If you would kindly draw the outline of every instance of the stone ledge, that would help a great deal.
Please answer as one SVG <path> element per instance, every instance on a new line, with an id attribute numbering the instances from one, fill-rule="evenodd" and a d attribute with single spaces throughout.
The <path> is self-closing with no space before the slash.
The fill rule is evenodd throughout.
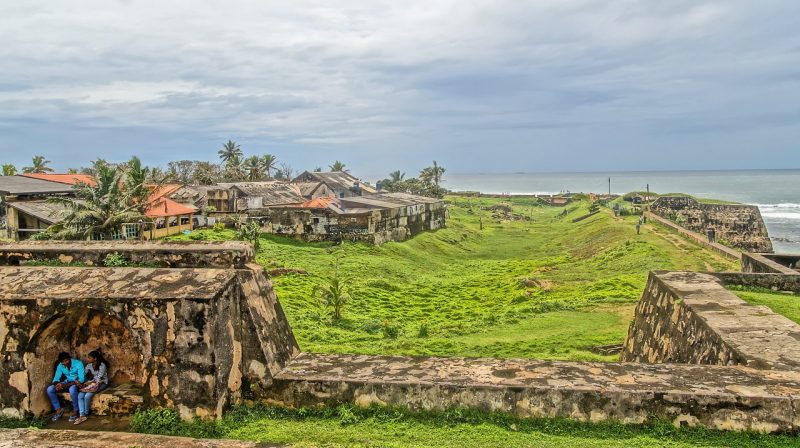
<path id="1" fill-rule="evenodd" d="M 181 448 L 255 448 L 277 447 L 281 445 L 263 443 L 226 440 L 195 439 L 183 437 L 160 436 L 143 434 L 115 432 L 67 430 L 12 429 L 0 429 L 0 448 L 68 447 L 100 448 L 129 448 L 133 447 L 148 448 L 160 448 L 164 447 Z"/>
<path id="2" fill-rule="evenodd" d="M 208 269 L 115 268 L 43 267 L 0 267 L 0 300 L 77 299 L 103 298 L 118 299 L 145 299 L 157 300 L 180 299 L 209 300 L 215 297 L 236 278 L 236 273 L 232 270 Z"/>
<path id="3" fill-rule="evenodd" d="M 278 375 L 267 399 L 291 406 L 335 405 L 346 402 L 367 405 L 374 403 L 399 405 L 417 409 L 440 410 L 455 406 L 509 412 L 520 417 L 564 417 L 587 421 L 614 419 L 628 423 L 639 423 L 654 419 L 669 419 L 677 424 L 698 425 L 721 429 L 755 430 L 765 432 L 796 431 L 800 424 L 800 418 L 795 411 L 796 397 L 800 396 L 800 371 L 763 371 L 741 367 L 622 363 L 604 363 L 452 358 L 306 354 L 298 356 Z"/>

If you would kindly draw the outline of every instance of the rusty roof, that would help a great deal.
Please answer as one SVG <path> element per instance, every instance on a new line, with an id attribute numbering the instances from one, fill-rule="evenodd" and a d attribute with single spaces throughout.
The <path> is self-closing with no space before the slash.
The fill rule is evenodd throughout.
<path id="1" fill-rule="evenodd" d="M 20 175 L 13 176 L 0 176 L 0 194 L 13 195 L 35 195 L 71 193 L 73 190 L 72 186 L 67 184 Z"/>
<path id="2" fill-rule="evenodd" d="M 376 193 L 375 188 L 369 185 L 347 172 L 342 171 L 326 172 L 312 172 L 306 171 L 293 179 L 293 182 L 312 182 L 317 181 L 325 184 L 330 188 L 339 191 L 351 190 L 356 184 L 363 193 L 372 194 Z"/>
<path id="3" fill-rule="evenodd" d="M 53 224 L 64 219 L 68 212 L 68 208 L 63 205 L 51 203 L 46 200 L 34 200 L 32 201 L 13 201 L 8 203 L 8 206 L 13 208 L 23 213 L 34 217 L 48 224 Z"/>
<path id="4" fill-rule="evenodd" d="M 306 198 L 302 196 L 299 188 L 292 183 L 280 181 L 268 181 L 266 182 L 253 182 L 223 183 L 217 184 L 225 188 L 238 190 L 243 197 L 258 197 L 262 198 L 262 203 L 264 207 L 293 204 L 299 204 L 305 202 Z"/>

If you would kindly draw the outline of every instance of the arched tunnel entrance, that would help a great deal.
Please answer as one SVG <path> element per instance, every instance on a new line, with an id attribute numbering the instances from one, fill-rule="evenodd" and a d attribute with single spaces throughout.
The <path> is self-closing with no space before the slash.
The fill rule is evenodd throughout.
<path id="1" fill-rule="evenodd" d="M 51 411 L 51 406 L 45 394 L 45 388 L 51 383 L 55 369 L 58 352 L 65 351 L 85 362 L 90 351 L 99 349 L 108 361 L 110 386 L 130 383 L 143 384 L 143 351 L 140 343 L 122 320 L 107 313 L 89 308 L 82 307 L 70 309 L 51 318 L 41 329 L 32 341 L 26 354 L 31 390 L 31 411 L 37 415 Z"/>

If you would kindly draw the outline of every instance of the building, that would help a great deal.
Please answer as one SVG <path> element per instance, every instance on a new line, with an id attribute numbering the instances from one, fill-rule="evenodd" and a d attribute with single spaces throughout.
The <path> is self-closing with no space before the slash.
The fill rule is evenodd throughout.
<path id="1" fill-rule="evenodd" d="M 321 194 L 311 197 L 330 196 L 340 198 L 346 198 L 356 196 L 360 196 L 377 193 L 376 189 L 368 184 L 361 181 L 347 172 L 342 171 L 326 172 L 313 172 L 305 171 L 291 181 L 298 184 L 305 183 L 318 183 L 324 185 L 326 189 L 326 194 Z"/>
<path id="2" fill-rule="evenodd" d="M 59 216 L 64 209 L 48 202 L 46 198 L 56 196 L 69 196 L 73 194 L 72 184 L 44 179 L 39 175 L 16 175 L 14 176 L 0 176 L 0 231 L 0 237 L 16 240 L 26 239 L 39 232 L 61 219 Z"/>
<path id="3" fill-rule="evenodd" d="M 269 181 L 265 182 L 252 182 L 220 183 L 215 186 L 206 188 L 206 203 L 212 213 L 239 214 L 250 213 L 254 211 L 272 207 L 302 204 L 306 200 L 298 186 L 291 183 L 279 181 Z"/>
<path id="4" fill-rule="evenodd" d="M 260 223 L 264 232 L 298 237 L 308 241 L 331 240 L 335 241 L 350 240 L 381 244 L 388 241 L 404 241 L 426 230 L 433 230 L 446 226 L 446 206 L 443 200 L 402 193 L 383 193 L 366 196 L 342 198 L 322 197 L 308 200 L 300 204 L 271 208 L 249 216 Z"/>

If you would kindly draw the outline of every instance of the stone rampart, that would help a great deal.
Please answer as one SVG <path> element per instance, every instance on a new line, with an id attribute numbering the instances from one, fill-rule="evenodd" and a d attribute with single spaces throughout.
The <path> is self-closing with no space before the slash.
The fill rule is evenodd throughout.
<path id="1" fill-rule="evenodd" d="M 742 272 L 759 273 L 776 273 L 788 275 L 800 275 L 800 255 L 786 255 L 770 254 L 746 253 L 742 255 Z"/>
<path id="2" fill-rule="evenodd" d="M 751 305 L 724 288 L 722 281 L 716 275 L 688 272 L 652 272 L 636 310 L 635 319 L 631 324 L 621 357 L 623 361 L 654 363 L 671 363 L 741 365 L 762 369 L 793 370 L 800 368 L 800 326 L 787 318 L 772 312 L 768 307 Z M 732 281 L 747 275 L 739 274 L 722 274 L 721 277 Z M 774 274 L 755 274 L 766 282 L 769 277 Z"/>
<path id="3" fill-rule="evenodd" d="M 800 372 L 769 371 L 740 367 L 623 363 L 562 362 L 550 361 L 302 354 L 275 378 L 275 385 L 267 393 L 271 401 L 294 407 L 354 403 L 360 406 L 393 404 L 420 410 L 441 410 L 458 407 L 507 412 L 519 417 L 561 417 L 594 422 L 612 419 L 627 423 L 641 423 L 658 419 L 669 419 L 676 425 L 703 426 L 712 428 L 769 432 L 793 431 L 800 426 L 800 417 L 795 409 L 800 388 Z"/>
<path id="4" fill-rule="evenodd" d="M 251 244 L 237 241 L 212 242 L 126 241 L 26 241 L 19 243 L 0 243 L 0 265 L 23 265 L 29 261 L 61 263 L 78 263 L 89 266 L 102 266 L 107 254 L 118 253 L 133 265 L 146 265 L 156 267 L 189 268 L 241 268 L 246 264 L 254 260 L 254 253 Z"/>
<path id="5" fill-rule="evenodd" d="M 732 246 L 743 250 L 755 252 L 773 252 L 773 247 L 758 206 L 735 204 L 711 204 L 701 203 L 690 197 L 675 196 L 657 198 L 650 207 L 650 211 L 664 218 L 671 220 L 692 231 L 705 235 L 708 228 L 715 228 L 717 241 L 725 241 Z"/>

